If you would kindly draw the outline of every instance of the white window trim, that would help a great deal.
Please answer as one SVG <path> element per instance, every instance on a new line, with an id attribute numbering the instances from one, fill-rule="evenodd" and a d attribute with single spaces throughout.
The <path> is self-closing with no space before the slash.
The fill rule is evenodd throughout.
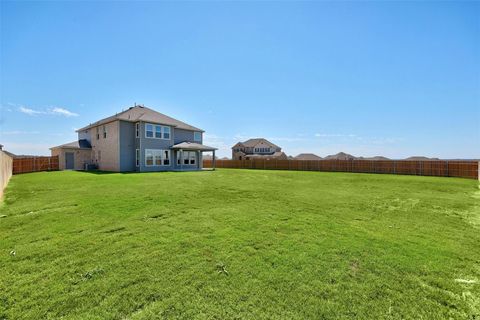
<path id="1" fill-rule="evenodd" d="M 164 167 L 171 166 L 171 150 L 165 149 L 145 149 L 145 166 L 148 167 Z M 147 164 L 147 152 L 152 152 L 153 160 L 153 164 L 151 165 Z M 155 153 L 158 153 L 156 152 L 160 153 L 161 164 L 159 165 L 155 163 L 156 157 Z M 168 156 L 169 164 L 164 164 L 164 160 L 166 159 L 168 159 L 163 156 L 165 151 L 168 151 Z"/>
<path id="2" fill-rule="evenodd" d="M 171 139 L 172 134 L 171 133 L 172 131 L 170 126 L 163 125 L 150 123 L 145 123 L 145 138 L 148 139 L 168 140 L 172 140 Z M 147 134 L 147 126 L 150 125 L 153 127 L 153 135 L 152 137 L 148 137 Z M 161 127 L 160 132 L 161 137 L 159 138 L 155 136 L 157 127 Z M 164 128 L 169 128 L 169 138 L 164 138 L 165 133 L 164 132 Z"/>
<path id="3" fill-rule="evenodd" d="M 135 125 L 136 134 L 136 138 L 139 138 L 140 136 L 140 123 L 137 122 Z"/>

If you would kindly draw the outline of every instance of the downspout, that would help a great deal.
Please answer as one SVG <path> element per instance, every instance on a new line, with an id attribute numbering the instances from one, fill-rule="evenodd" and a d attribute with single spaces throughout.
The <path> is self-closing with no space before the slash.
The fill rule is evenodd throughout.
<path id="1" fill-rule="evenodd" d="M 142 139 L 142 132 L 145 130 L 142 130 L 142 121 L 139 121 L 139 161 L 138 172 L 142 172 L 141 167 L 142 169 L 142 156 L 143 154 L 141 145 Z"/>

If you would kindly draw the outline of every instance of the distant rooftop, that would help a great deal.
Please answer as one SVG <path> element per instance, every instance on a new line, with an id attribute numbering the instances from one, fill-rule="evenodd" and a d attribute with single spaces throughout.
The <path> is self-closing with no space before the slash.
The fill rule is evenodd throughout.
<path id="1" fill-rule="evenodd" d="M 276 148 L 280 148 L 280 147 L 271 142 L 264 138 L 251 138 L 253 139 L 249 139 L 244 142 L 241 142 L 239 143 L 246 147 L 253 147 L 258 144 L 262 142 L 267 143 L 272 145 Z"/>

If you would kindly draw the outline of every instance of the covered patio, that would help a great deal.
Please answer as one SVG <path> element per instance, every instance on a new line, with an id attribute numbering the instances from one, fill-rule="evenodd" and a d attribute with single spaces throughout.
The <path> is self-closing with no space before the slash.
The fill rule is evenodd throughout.
<path id="1" fill-rule="evenodd" d="M 203 170 L 203 166 L 202 162 L 203 156 L 203 152 L 212 152 L 212 157 L 213 161 L 211 170 L 215 170 L 215 152 L 217 148 L 207 146 L 202 144 L 191 142 L 182 142 L 171 147 L 172 150 L 177 151 L 176 153 L 181 157 L 177 158 L 178 168 L 181 171 L 188 170 L 189 166 L 188 163 L 186 166 L 184 157 L 185 151 L 192 151 L 197 154 L 196 158 L 198 159 L 198 165 L 197 170 Z"/>

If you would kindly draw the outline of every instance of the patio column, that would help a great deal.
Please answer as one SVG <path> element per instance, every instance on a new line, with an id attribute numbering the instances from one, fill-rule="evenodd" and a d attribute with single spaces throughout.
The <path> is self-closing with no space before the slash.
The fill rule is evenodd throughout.
<path id="1" fill-rule="evenodd" d="M 180 154 L 180 169 L 183 170 L 183 149 L 181 149 L 179 150 Z"/>
<path id="2" fill-rule="evenodd" d="M 216 159 L 215 158 L 215 150 L 213 150 L 212 166 L 212 169 L 215 170 Z"/>

